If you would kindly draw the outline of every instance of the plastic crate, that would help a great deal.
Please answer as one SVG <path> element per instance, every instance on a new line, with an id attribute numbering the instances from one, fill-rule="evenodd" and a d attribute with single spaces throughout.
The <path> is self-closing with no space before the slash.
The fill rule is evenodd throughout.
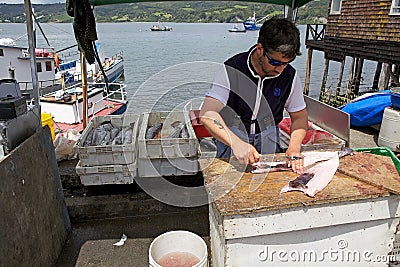
<path id="1" fill-rule="evenodd" d="M 125 115 L 114 115 L 94 117 L 87 127 L 85 129 L 83 133 L 74 147 L 77 149 L 80 161 L 82 166 L 116 165 L 125 164 L 130 164 L 135 162 L 136 154 L 136 146 L 139 121 L 139 115 L 131 114 L 127 114 Z M 131 144 L 96 146 L 83 146 L 84 143 L 91 129 L 95 128 L 105 121 L 110 121 L 113 126 L 120 127 L 124 127 L 133 124 L 132 139 Z"/>
<path id="2" fill-rule="evenodd" d="M 193 157 L 197 157 L 198 143 L 194 131 L 189 122 L 189 117 L 187 112 L 152 112 L 148 113 L 143 113 L 141 127 L 139 132 L 138 141 L 139 150 L 138 157 L 142 159 L 153 159 Z M 163 137 L 159 139 L 146 139 L 145 137 L 148 128 L 157 123 L 162 122 L 163 126 L 161 130 L 161 136 L 167 136 L 172 133 L 174 129 L 170 125 L 176 121 L 180 121 L 186 125 L 189 136 L 188 138 L 169 138 Z"/>
<path id="3" fill-rule="evenodd" d="M 376 147 L 372 148 L 355 148 L 354 150 L 358 152 L 361 152 L 374 154 L 383 156 L 387 156 L 391 158 L 396 168 L 399 175 L 400 175 L 400 161 L 396 156 L 389 148 L 385 147 Z"/>
<path id="4" fill-rule="evenodd" d="M 191 122 L 193 128 L 197 138 L 210 137 L 211 137 L 211 135 L 205 127 L 200 123 L 199 118 L 200 110 L 190 110 L 189 113 L 189 115 Z"/>
<path id="5" fill-rule="evenodd" d="M 138 176 L 142 178 L 143 177 L 150 177 L 169 176 L 192 175 L 196 174 L 200 169 L 197 157 L 191 157 L 187 158 L 179 158 L 157 159 L 144 159 L 138 158 L 137 167 L 138 165 Z"/>
<path id="6" fill-rule="evenodd" d="M 108 165 L 98 166 L 84 167 L 81 165 L 81 161 L 79 161 L 75 169 L 77 174 L 80 176 L 81 183 L 86 186 L 94 185 L 115 184 L 132 184 L 137 174 L 136 162 L 131 164 L 125 165 Z"/>

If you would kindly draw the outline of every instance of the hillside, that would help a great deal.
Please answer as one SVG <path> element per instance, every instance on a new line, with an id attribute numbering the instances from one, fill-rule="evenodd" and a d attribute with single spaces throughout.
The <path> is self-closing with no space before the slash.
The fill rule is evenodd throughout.
<path id="1" fill-rule="evenodd" d="M 269 4 L 251 3 L 247 2 L 215 1 L 191 1 L 187 2 L 150 2 L 112 5 L 95 7 L 94 11 L 97 22 L 152 22 L 156 21 L 167 22 L 240 22 L 252 15 L 254 10 L 258 17 L 270 16 L 283 14 L 283 6 Z M 72 18 L 66 14 L 64 2 L 56 4 L 33 4 L 36 16 L 40 18 L 40 22 L 72 22 Z M 326 18 L 328 13 L 328 6 L 329 0 L 315 0 L 300 8 L 298 12 L 298 23 L 302 24 L 319 22 L 319 18 Z M 25 20 L 23 4 L 0 4 L 0 22 L 6 22 L 23 23 Z"/>

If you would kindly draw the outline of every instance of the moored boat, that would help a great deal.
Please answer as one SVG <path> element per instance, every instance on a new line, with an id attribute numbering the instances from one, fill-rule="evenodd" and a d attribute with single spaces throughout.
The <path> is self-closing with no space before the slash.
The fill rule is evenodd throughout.
<path id="1" fill-rule="evenodd" d="M 163 26 L 159 24 L 157 24 L 153 25 L 150 29 L 152 31 L 172 31 L 172 27 L 170 26 Z"/>
<path id="2" fill-rule="evenodd" d="M 59 90 L 66 86 L 78 83 L 82 80 L 81 67 L 78 50 L 71 51 L 70 49 L 77 46 L 73 46 L 66 49 L 61 49 L 62 53 L 54 50 L 54 48 L 36 48 L 35 52 L 38 77 L 38 85 L 40 90 L 40 94 L 42 95 Z M 27 94 L 31 94 L 33 90 L 31 73 L 30 56 L 28 48 L 16 46 L 15 42 L 9 38 L 2 38 L 0 41 L 0 54 L 4 55 L 0 57 L 0 63 L 3 67 L 0 70 L 0 79 L 14 79 L 18 82 L 21 92 Z M 114 82 L 124 74 L 124 60 L 122 51 L 110 57 L 105 56 L 101 43 L 97 42 L 96 45 L 101 63 L 109 82 Z M 93 64 L 87 64 L 87 80 L 95 82 L 105 82 L 98 63 Z"/>
<path id="3" fill-rule="evenodd" d="M 246 29 L 239 29 L 237 24 L 234 24 L 232 28 L 228 30 L 229 32 L 240 33 L 245 33 L 246 31 Z"/>
<path id="4" fill-rule="evenodd" d="M 243 22 L 243 27 L 244 25 L 245 30 L 253 31 L 257 30 L 261 30 L 260 29 L 262 25 L 263 24 L 259 23 L 268 17 L 268 15 L 260 19 L 256 19 L 256 15 L 254 10 L 253 16 L 250 17 Z"/>

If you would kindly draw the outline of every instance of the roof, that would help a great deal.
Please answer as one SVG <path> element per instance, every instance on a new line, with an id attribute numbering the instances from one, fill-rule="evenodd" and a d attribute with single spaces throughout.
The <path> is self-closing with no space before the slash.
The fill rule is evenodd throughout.
<path id="1" fill-rule="evenodd" d="M 294 8 L 300 7 L 313 0 L 250 0 L 252 1 L 247 1 L 249 2 L 266 3 L 282 5 L 287 5 Z M 173 2 L 170 0 L 166 0 L 162 1 L 158 0 L 89 0 L 90 4 L 94 6 L 107 5 L 126 3 L 145 2 L 166 2 L 170 1 Z M 207 0 L 210 1 L 214 1 L 212 0 Z"/>

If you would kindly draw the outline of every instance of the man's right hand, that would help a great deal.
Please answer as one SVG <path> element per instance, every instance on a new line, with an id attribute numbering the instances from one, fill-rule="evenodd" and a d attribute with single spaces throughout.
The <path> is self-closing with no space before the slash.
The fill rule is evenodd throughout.
<path id="1" fill-rule="evenodd" d="M 255 147 L 248 143 L 241 140 L 236 140 L 236 142 L 233 142 L 231 149 L 232 149 L 234 155 L 241 164 L 251 164 L 259 161 L 260 157 L 260 155 L 257 151 Z"/>

